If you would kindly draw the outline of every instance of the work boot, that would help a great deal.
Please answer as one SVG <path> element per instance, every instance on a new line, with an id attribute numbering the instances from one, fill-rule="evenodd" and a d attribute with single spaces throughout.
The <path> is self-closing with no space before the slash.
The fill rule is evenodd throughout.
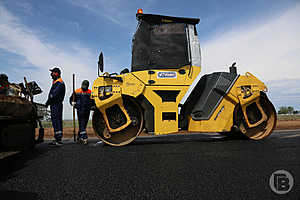
<path id="1" fill-rule="evenodd" d="M 83 144 L 84 142 L 83 143 L 83 138 L 78 138 L 77 140 L 77 144 Z"/>
<path id="2" fill-rule="evenodd" d="M 59 146 L 63 145 L 62 141 L 53 140 L 53 141 L 47 144 L 50 146 Z"/>
<path id="3" fill-rule="evenodd" d="M 86 145 L 88 144 L 88 139 L 83 139 L 83 144 Z"/>

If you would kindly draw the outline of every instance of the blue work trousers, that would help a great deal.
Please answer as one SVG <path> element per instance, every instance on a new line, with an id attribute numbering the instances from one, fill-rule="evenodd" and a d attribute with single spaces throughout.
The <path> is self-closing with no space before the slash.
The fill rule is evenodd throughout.
<path id="1" fill-rule="evenodd" d="M 58 141 L 60 141 L 62 139 L 63 133 L 63 123 L 62 118 L 63 110 L 63 106 L 62 101 L 61 103 L 57 103 L 50 106 L 51 113 L 51 117 L 52 125 L 54 129 L 54 138 Z"/>
<path id="2" fill-rule="evenodd" d="M 77 110 L 77 114 L 78 120 L 79 125 L 78 138 L 87 139 L 88 137 L 86 130 L 86 129 L 89 119 L 90 114 L 90 110 Z"/>

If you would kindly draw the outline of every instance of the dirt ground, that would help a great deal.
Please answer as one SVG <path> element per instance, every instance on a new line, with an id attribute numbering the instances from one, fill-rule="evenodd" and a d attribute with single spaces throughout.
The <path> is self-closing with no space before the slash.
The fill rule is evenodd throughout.
<path id="1" fill-rule="evenodd" d="M 300 120 L 278 120 L 277 123 L 275 130 L 294 129 L 300 129 Z M 67 127 L 65 128 L 64 129 L 64 138 L 72 138 L 73 136 L 73 128 L 71 127 Z M 53 138 L 53 129 L 51 128 L 45 128 L 45 138 Z M 97 137 L 94 132 L 92 128 L 93 127 L 88 127 L 87 130 L 88 136 L 91 137 Z M 148 134 L 144 133 L 141 133 L 141 136 L 145 136 Z M 76 137 L 77 135 L 78 128 L 77 126 Z M 36 131 L 36 134 L 38 134 L 38 128 Z"/>
<path id="2" fill-rule="evenodd" d="M 277 121 L 277 124 L 275 129 L 277 130 L 290 129 L 300 129 L 300 120 L 281 120 Z"/>

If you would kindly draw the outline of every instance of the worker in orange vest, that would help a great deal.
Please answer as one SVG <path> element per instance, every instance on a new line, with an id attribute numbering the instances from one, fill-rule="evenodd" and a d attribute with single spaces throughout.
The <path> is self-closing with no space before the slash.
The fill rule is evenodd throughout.
<path id="1" fill-rule="evenodd" d="M 93 101 L 90 97 L 91 95 L 91 91 L 92 90 L 88 89 L 89 85 L 89 81 L 88 80 L 84 80 L 81 85 L 81 88 L 76 89 L 74 93 L 71 95 L 69 100 L 71 105 L 74 106 L 77 111 L 77 115 L 79 126 L 78 136 L 77 139 L 78 139 L 78 143 L 83 144 L 87 144 L 88 142 L 88 136 L 86 130 L 87 124 L 89 120 L 90 112 L 91 108 L 93 105 Z M 76 96 L 73 98 L 74 94 Z"/>
<path id="2" fill-rule="evenodd" d="M 46 106 L 50 105 L 51 115 L 51 119 L 54 130 L 54 136 L 55 140 L 52 140 L 54 141 L 48 144 L 52 146 L 58 145 L 62 145 L 63 129 L 63 123 L 62 119 L 63 111 L 63 102 L 65 95 L 65 85 L 61 77 L 61 70 L 57 67 L 52 68 L 54 69 L 50 69 L 51 73 L 51 76 L 53 80 L 51 88 L 49 93 L 47 103 L 46 101 Z"/>

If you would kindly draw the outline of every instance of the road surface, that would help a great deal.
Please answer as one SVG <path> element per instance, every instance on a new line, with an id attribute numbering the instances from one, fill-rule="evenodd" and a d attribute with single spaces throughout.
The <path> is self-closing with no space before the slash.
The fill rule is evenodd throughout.
<path id="1" fill-rule="evenodd" d="M 123 199 L 224 199 L 300 199 L 300 130 L 291 131 L 276 131 L 268 138 L 261 141 L 239 140 L 232 140 L 216 134 L 196 134 L 189 136 L 140 137 L 132 144 L 122 147 L 114 147 L 98 144 L 96 139 L 91 139 L 88 146 L 74 144 L 71 139 L 66 139 L 62 147 L 48 147 L 47 143 L 40 144 L 34 149 L 26 152 L 22 152 L 0 159 L 0 199 Z M 288 186 L 292 188 L 287 194 L 278 194 L 271 190 L 270 183 L 270 176 L 277 170 L 286 170 L 292 175 L 294 183 L 288 182 Z M 281 180 L 281 185 L 286 186 L 286 182 Z"/>

